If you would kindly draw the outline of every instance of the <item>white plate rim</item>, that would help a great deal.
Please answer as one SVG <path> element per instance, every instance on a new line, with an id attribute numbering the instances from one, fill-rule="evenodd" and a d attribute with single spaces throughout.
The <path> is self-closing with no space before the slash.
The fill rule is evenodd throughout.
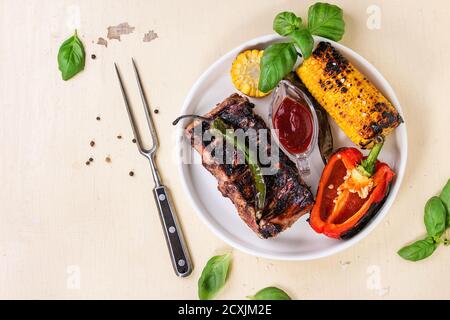
<path id="1" fill-rule="evenodd" d="M 408 152 L 408 139 L 406 123 L 403 123 L 404 129 L 400 133 L 400 139 L 402 143 L 400 146 L 400 152 L 402 156 L 396 176 L 396 182 L 393 186 L 385 202 L 377 214 L 362 231 L 355 236 L 348 240 L 343 240 L 340 246 L 328 248 L 316 253 L 300 254 L 276 254 L 253 250 L 246 247 L 235 241 L 222 232 L 197 203 L 193 196 L 188 182 L 186 169 L 181 156 L 177 156 L 177 164 L 183 187 L 191 203 L 200 219 L 207 225 L 212 232 L 227 244 L 241 251 L 254 256 L 273 260 L 294 261 L 303 261 L 319 259 L 339 253 L 351 247 L 363 239 L 376 228 L 387 214 L 396 198 L 404 177 L 407 162 Z M 198 88 L 216 67 L 232 56 L 236 56 L 240 52 L 258 44 L 282 40 L 280 36 L 276 34 L 269 34 L 252 39 L 229 51 L 208 67 L 195 82 L 184 101 L 180 114 L 185 114 Z M 325 38 L 314 36 L 315 40 L 320 40 L 329 42 L 338 49 L 343 49 L 352 53 L 352 58 L 357 60 L 364 65 L 375 76 L 385 83 L 388 91 L 387 95 L 392 98 L 393 102 L 400 113 L 403 116 L 401 105 L 395 92 L 390 84 L 378 70 L 368 61 L 363 57 L 351 49 L 341 44 Z M 182 148 L 183 138 L 183 125 L 177 128 L 176 150 L 178 155 Z"/>

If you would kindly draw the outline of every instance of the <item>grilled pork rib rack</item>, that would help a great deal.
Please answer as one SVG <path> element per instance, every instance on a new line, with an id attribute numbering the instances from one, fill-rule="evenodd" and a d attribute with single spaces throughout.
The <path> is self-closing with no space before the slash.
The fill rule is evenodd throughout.
<path id="1" fill-rule="evenodd" d="M 211 127 L 208 121 L 194 120 L 185 130 L 185 134 L 190 141 L 193 148 L 199 152 L 202 158 L 202 164 L 218 181 L 218 188 L 224 197 L 228 197 L 234 204 L 242 220 L 261 238 L 268 238 L 273 237 L 288 228 L 303 215 L 311 210 L 314 202 L 313 196 L 309 188 L 303 181 L 298 172 L 295 164 L 279 149 L 279 169 L 272 175 L 265 175 L 264 179 L 266 186 L 266 199 L 264 209 L 256 210 L 256 189 L 251 171 L 248 165 L 236 162 L 229 164 L 219 157 L 224 157 L 225 152 L 219 156 L 209 144 L 225 143 L 219 139 L 204 142 L 201 136 Z M 230 128 L 239 129 L 246 131 L 251 128 L 257 130 L 266 128 L 268 146 L 270 150 L 270 132 L 262 118 L 255 114 L 253 110 L 254 106 L 248 99 L 237 94 L 233 94 L 204 116 L 212 120 L 219 116 Z"/>

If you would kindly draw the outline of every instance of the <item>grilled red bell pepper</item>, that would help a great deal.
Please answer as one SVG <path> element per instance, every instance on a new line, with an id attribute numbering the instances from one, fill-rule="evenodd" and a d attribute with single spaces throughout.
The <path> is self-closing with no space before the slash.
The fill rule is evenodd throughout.
<path id="1" fill-rule="evenodd" d="M 348 239 L 358 233 L 376 214 L 381 207 L 389 191 L 391 182 L 395 174 L 388 165 L 376 160 L 383 144 L 379 142 L 372 150 L 368 157 L 364 158 L 361 152 L 354 148 L 343 148 L 336 151 L 331 157 L 323 172 L 319 185 L 315 204 L 311 212 L 310 221 L 311 226 L 316 232 L 324 234 L 329 237 L 340 239 Z"/>

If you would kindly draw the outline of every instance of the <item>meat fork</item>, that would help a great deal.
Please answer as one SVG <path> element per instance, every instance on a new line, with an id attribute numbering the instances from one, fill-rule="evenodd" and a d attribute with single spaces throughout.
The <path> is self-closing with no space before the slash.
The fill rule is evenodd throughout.
<path id="1" fill-rule="evenodd" d="M 151 134 L 152 142 L 152 148 L 146 149 L 142 146 L 142 142 L 137 127 L 133 113 L 130 107 L 128 98 L 117 64 L 115 63 L 115 68 L 128 115 L 139 152 L 149 160 L 155 185 L 153 192 L 159 213 L 166 240 L 169 250 L 173 267 L 177 276 L 182 277 L 188 276 L 192 271 L 192 265 L 188 250 L 185 244 L 184 238 L 171 202 L 167 188 L 162 184 L 158 169 L 156 165 L 155 157 L 159 144 L 157 134 L 151 116 L 139 73 L 133 58 L 132 63 L 141 98 L 145 112 L 147 123 Z"/>

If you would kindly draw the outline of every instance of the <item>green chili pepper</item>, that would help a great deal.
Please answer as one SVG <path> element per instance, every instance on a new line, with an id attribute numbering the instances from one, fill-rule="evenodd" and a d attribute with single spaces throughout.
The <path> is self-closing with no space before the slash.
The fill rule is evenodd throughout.
<path id="1" fill-rule="evenodd" d="M 265 204 L 266 192 L 266 186 L 262 172 L 261 168 L 258 163 L 256 153 L 251 151 L 246 147 L 245 143 L 243 144 L 237 139 L 235 135 L 227 131 L 227 126 L 221 119 L 217 117 L 211 124 L 211 129 L 223 136 L 223 137 L 228 143 L 232 145 L 238 150 L 243 153 L 246 161 L 249 166 L 250 170 L 252 174 L 257 192 L 257 209 L 262 210 Z"/>

